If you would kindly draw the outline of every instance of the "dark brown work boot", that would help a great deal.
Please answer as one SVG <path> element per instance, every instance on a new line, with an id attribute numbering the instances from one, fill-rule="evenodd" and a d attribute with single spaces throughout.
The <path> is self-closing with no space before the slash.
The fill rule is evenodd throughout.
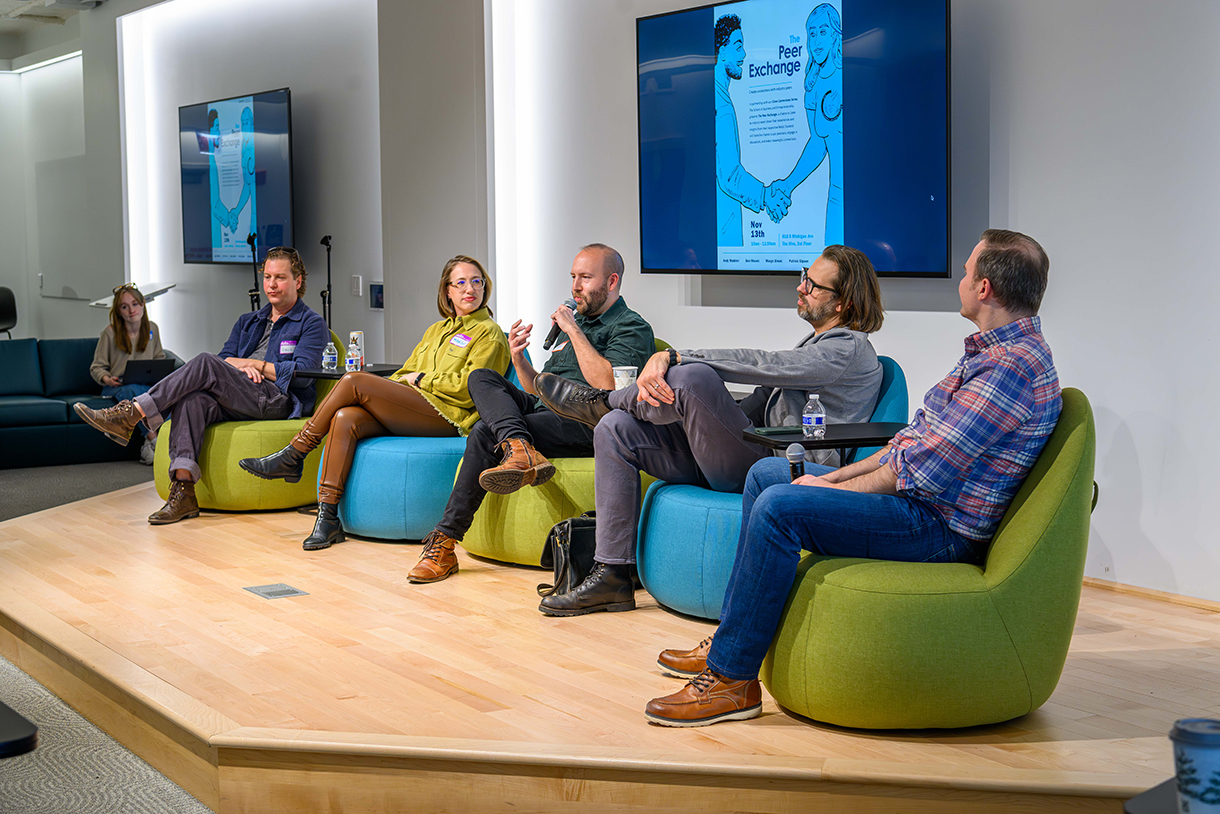
<path id="1" fill-rule="evenodd" d="M 199 517 L 199 507 L 196 499 L 193 481 L 173 480 L 171 484 L 168 499 L 162 508 L 148 517 L 149 525 L 163 525 L 177 522 L 183 519 Z"/>
<path id="2" fill-rule="evenodd" d="M 485 491 L 501 494 L 510 494 L 527 485 L 539 486 L 550 480 L 555 472 L 554 466 L 523 439 L 511 438 L 500 445 L 504 455 L 503 461 L 499 466 L 485 470 L 479 475 L 479 484 Z"/>
<path id="3" fill-rule="evenodd" d="M 96 410 L 90 408 L 79 402 L 73 405 L 75 412 L 89 425 L 102 432 L 113 441 L 124 446 L 128 443 L 135 427 L 143 418 L 132 401 L 124 400 L 112 407 Z"/>
<path id="4" fill-rule="evenodd" d="M 673 677 L 689 679 L 698 675 L 706 669 L 707 656 L 710 649 L 713 637 L 709 635 L 694 648 L 686 651 L 670 650 L 662 651 L 659 655 L 657 663 L 665 673 Z"/>
<path id="5" fill-rule="evenodd" d="M 646 716 L 651 722 L 674 727 L 696 727 L 729 720 L 743 720 L 759 716 L 761 709 L 761 692 L 759 679 L 737 681 L 720 676 L 708 668 L 691 680 L 682 690 L 669 696 L 654 699 L 647 704 Z"/>
<path id="6" fill-rule="evenodd" d="M 424 548 L 418 563 L 409 573 L 408 578 L 411 583 L 429 583 L 443 580 L 457 572 L 459 567 L 454 548 L 458 541 L 441 532 L 435 530 L 424 539 Z"/>

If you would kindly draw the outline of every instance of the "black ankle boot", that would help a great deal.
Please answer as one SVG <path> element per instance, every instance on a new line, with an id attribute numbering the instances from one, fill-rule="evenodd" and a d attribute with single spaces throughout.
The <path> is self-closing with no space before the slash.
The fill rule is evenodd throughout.
<path id="1" fill-rule="evenodd" d="M 343 542 L 345 538 L 338 516 L 337 504 L 319 503 L 317 518 L 313 532 L 303 542 L 303 549 L 308 551 L 324 549 L 335 543 Z"/>
<path id="2" fill-rule="evenodd" d="M 260 458 L 247 458 L 239 460 L 239 466 L 246 471 L 263 479 L 282 479 L 289 483 L 298 483 L 303 475 L 303 464 L 308 453 L 300 451 L 290 444 L 275 454 Z"/>
<path id="3" fill-rule="evenodd" d="M 569 616 L 582 615 L 599 611 L 627 611 L 635 608 L 634 592 L 635 588 L 632 577 L 633 565 L 595 563 L 593 569 L 579 586 L 565 594 L 545 596 L 538 609 L 544 614 L 551 616 Z"/>

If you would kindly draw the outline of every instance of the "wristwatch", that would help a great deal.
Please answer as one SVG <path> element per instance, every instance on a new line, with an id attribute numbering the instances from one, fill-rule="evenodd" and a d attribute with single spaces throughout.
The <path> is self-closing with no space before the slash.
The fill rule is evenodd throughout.
<path id="1" fill-rule="evenodd" d="M 668 349 L 668 360 L 670 368 L 679 364 L 679 359 L 677 351 L 672 347 Z"/>

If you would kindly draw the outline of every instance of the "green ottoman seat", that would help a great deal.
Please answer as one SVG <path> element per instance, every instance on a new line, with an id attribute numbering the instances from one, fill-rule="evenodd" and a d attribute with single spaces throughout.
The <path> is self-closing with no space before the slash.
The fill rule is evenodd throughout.
<path id="1" fill-rule="evenodd" d="M 264 480 L 241 470 L 236 463 L 242 458 L 266 456 L 278 451 L 288 444 L 304 425 L 306 419 L 226 421 L 209 426 L 205 431 L 203 448 L 198 462 L 203 476 L 194 488 L 200 508 L 234 511 L 281 510 L 315 504 L 317 500 L 317 482 L 322 448 L 314 449 L 305 460 L 303 476 L 297 484 L 291 484 L 281 480 Z M 157 493 L 166 500 L 170 484 L 168 442 L 171 419 L 159 429 L 153 467 Z"/>
<path id="2" fill-rule="evenodd" d="M 278 420 L 225 421 L 207 427 L 198 463 L 203 476 L 194 489 L 200 508 L 238 511 L 291 509 L 317 503 L 317 481 L 323 446 L 314 450 L 306 457 L 302 479 L 293 485 L 282 480 L 264 480 L 240 469 L 237 461 L 249 457 L 263 457 L 283 449 L 305 425 L 306 418 Z M 172 417 L 159 428 L 153 466 L 157 493 L 167 500 L 170 486 L 168 442 L 172 421 Z M 334 387 L 336 380 L 319 379 L 316 383 L 315 406 L 321 403 Z M 343 346 L 332 330 L 330 337 L 343 359 Z"/>
<path id="3" fill-rule="evenodd" d="M 806 717 L 836 725 L 863 728 L 950 728 L 995 723 L 1019 717 L 1041 706 L 1055 690 L 1066 659 L 1079 602 L 1093 496 L 1095 431 L 1089 402 L 1078 389 L 1063 390 L 1063 412 L 1047 444 L 1000 523 L 984 565 L 909 563 L 805 555 L 760 676 L 777 703 Z"/>

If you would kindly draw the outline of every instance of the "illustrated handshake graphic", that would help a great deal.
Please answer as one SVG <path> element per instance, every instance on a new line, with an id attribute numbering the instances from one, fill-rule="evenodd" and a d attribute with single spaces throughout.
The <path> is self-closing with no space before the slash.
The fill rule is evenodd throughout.
<path id="1" fill-rule="evenodd" d="M 763 188 L 763 205 L 769 217 L 773 222 L 778 223 L 785 217 L 791 204 L 791 191 L 785 188 L 780 179 Z"/>

